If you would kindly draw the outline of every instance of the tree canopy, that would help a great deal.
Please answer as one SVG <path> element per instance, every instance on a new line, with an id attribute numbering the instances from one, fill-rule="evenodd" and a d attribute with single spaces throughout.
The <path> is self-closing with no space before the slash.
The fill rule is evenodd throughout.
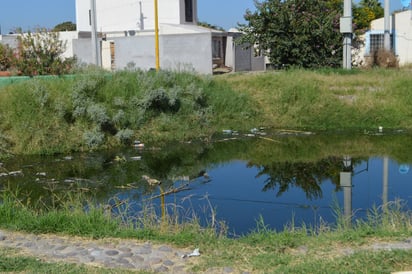
<path id="1" fill-rule="evenodd" d="M 57 25 L 53 28 L 53 31 L 57 32 L 62 31 L 75 31 L 76 29 L 76 24 L 73 23 L 69 21 L 65 22 L 64 22 Z"/>
<path id="2" fill-rule="evenodd" d="M 356 31 L 358 34 L 363 32 L 370 28 L 370 24 L 372 20 L 383 17 L 384 15 L 384 10 L 381 4 L 378 0 L 361 0 L 358 5 L 354 5 L 353 11 L 354 23 L 356 27 Z"/>
<path id="3" fill-rule="evenodd" d="M 224 28 L 223 28 L 219 26 L 213 25 L 209 23 L 205 22 L 198 22 L 198 26 L 199 26 L 211 29 L 220 31 L 224 31 Z"/>
<path id="4" fill-rule="evenodd" d="M 269 0 L 261 1 L 255 0 L 256 11 L 247 10 L 244 17 L 247 23 L 239 25 L 239 30 L 245 34 L 238 41 L 238 43 L 252 45 L 266 53 L 274 67 L 287 67 L 292 66 L 308 68 L 325 67 L 340 67 L 342 60 L 342 36 L 339 23 L 340 18 L 343 14 L 343 0 Z M 378 17 L 383 11 L 378 0 L 361 0 L 359 6 L 354 5 L 354 29 L 364 29 L 369 27 L 370 21 Z M 356 38 L 353 45 L 357 45 Z"/>

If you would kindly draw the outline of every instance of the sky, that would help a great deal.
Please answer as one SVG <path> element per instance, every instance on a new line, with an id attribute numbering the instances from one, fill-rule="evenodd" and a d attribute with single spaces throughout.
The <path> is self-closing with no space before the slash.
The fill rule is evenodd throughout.
<path id="1" fill-rule="evenodd" d="M 34 29 L 40 27 L 51 28 L 60 23 L 67 21 L 75 22 L 75 0 L 0 0 L 0 19 L 1 33 L 6 34 L 20 26 L 24 30 Z M 236 27 L 238 23 L 244 23 L 243 15 L 247 9 L 254 10 L 254 0 L 198 0 L 198 17 L 199 21 L 206 22 L 210 24 L 222 27 L 227 30 L 233 27 Z M 390 0 L 391 10 L 396 10 L 401 8 L 401 0 Z"/>
<path id="2" fill-rule="evenodd" d="M 25 30 L 41 27 L 51 28 L 60 23 L 67 21 L 75 22 L 75 0 L 0 0 L 0 23 L 3 35 L 19 27 Z M 206 22 L 210 24 L 220 26 L 226 29 L 237 26 L 237 22 L 244 22 L 243 15 L 248 8 L 254 10 L 254 0 L 198 0 L 198 13 L 199 21 Z"/>

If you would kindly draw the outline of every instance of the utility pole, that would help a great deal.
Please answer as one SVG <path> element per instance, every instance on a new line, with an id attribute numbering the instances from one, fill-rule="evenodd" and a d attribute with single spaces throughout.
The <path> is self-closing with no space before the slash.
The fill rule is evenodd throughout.
<path id="1" fill-rule="evenodd" d="M 156 64 L 156 71 L 158 71 L 160 70 L 160 66 L 159 47 L 159 33 L 158 14 L 158 0 L 154 0 L 154 4 L 155 22 L 155 46 Z"/>
<path id="2" fill-rule="evenodd" d="M 100 42 L 97 33 L 97 28 L 96 7 L 96 0 L 90 0 L 90 8 L 91 6 L 89 17 L 90 15 L 91 34 L 92 54 L 92 58 L 95 65 L 101 67 L 100 48 Z"/>
<path id="3" fill-rule="evenodd" d="M 385 0 L 384 3 L 384 47 L 385 51 L 389 51 L 391 50 L 390 39 L 390 7 L 389 0 Z"/>
<path id="4" fill-rule="evenodd" d="M 352 46 L 352 1 L 350 0 L 344 0 L 344 12 L 343 17 L 340 18 L 340 32 L 343 33 L 343 68 L 346 69 L 351 69 L 352 65 L 352 50 L 351 52 Z"/>
<path id="5" fill-rule="evenodd" d="M 142 7 L 142 3 L 140 0 L 139 4 L 140 8 L 140 25 L 139 23 L 140 27 L 140 30 L 143 31 L 144 29 L 144 21 L 145 17 L 144 16 Z"/>

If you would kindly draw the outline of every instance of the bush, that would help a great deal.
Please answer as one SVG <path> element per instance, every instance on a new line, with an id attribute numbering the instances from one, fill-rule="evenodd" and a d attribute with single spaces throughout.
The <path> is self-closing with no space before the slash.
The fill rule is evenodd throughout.
<path id="1" fill-rule="evenodd" d="M 391 51 L 389 51 L 384 49 L 380 49 L 372 53 L 371 59 L 369 65 L 369 67 L 377 67 L 375 66 L 382 68 L 398 68 L 399 66 L 399 61 L 395 54 Z"/>
<path id="2" fill-rule="evenodd" d="M 41 29 L 37 32 L 33 33 L 21 34 L 18 38 L 19 41 L 18 54 L 16 61 L 16 69 L 24 75 L 32 76 L 35 75 L 57 75 L 66 74 L 70 72 L 76 61 L 75 58 L 63 58 L 62 55 L 66 48 L 65 43 L 59 39 L 59 34 L 56 32 L 49 32 L 44 29 Z"/>
<path id="3" fill-rule="evenodd" d="M 83 139 L 87 146 L 92 149 L 98 148 L 99 146 L 103 144 L 105 140 L 105 136 L 103 132 L 98 128 L 94 128 L 94 129 L 90 131 L 86 131 L 83 135 Z"/>
<path id="4" fill-rule="evenodd" d="M 8 45 L 4 45 L 0 43 L 0 71 L 8 71 L 13 65 L 15 61 L 14 53 L 12 47 L 11 49 Z"/>
<path id="5" fill-rule="evenodd" d="M 130 144 L 134 135 L 134 131 L 130 129 L 121 129 L 123 130 L 118 131 L 116 135 L 116 138 L 123 144 Z"/>

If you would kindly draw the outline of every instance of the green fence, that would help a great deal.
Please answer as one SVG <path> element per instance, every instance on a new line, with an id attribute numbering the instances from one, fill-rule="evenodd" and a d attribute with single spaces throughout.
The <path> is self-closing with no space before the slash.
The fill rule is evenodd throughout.
<path id="1" fill-rule="evenodd" d="M 16 76 L 4 77 L 0 77 L 0 88 L 1 88 L 8 85 L 18 83 L 32 79 L 47 79 L 66 78 L 72 78 L 76 75 L 64 75 L 60 76 L 52 75 L 43 75 L 41 76 L 36 76 L 32 77 L 26 76 Z"/>

